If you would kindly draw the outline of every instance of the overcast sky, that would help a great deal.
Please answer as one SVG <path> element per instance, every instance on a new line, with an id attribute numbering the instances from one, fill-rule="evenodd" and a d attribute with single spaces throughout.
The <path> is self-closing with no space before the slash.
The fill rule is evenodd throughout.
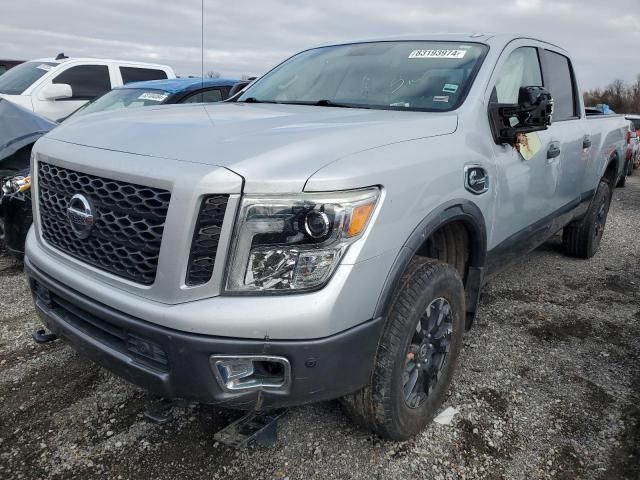
<path id="1" fill-rule="evenodd" d="M 566 48 L 574 57 L 583 88 L 603 86 L 617 77 L 631 83 L 640 72 L 640 0 L 320 0 L 313 2 L 285 0 L 232 1 L 204 0 L 204 69 L 218 71 L 227 76 L 264 73 L 268 68 L 301 49 L 321 43 L 408 33 L 432 32 L 513 32 L 531 34 L 550 40 Z M 179 75 L 199 74 L 201 53 L 201 2 L 196 0 L 2 0 L 0 20 L 0 58 L 28 59 L 51 56 L 63 51 L 70 56 L 104 57 L 157 62 L 172 65 Z"/>

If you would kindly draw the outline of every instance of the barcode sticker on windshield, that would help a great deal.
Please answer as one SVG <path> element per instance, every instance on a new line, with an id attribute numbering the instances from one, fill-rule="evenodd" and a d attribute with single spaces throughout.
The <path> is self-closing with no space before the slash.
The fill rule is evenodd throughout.
<path id="1" fill-rule="evenodd" d="M 146 100 L 160 102 L 164 101 L 168 96 L 168 94 L 166 93 L 157 93 L 145 92 L 138 97 L 139 100 Z"/>
<path id="2" fill-rule="evenodd" d="M 450 50 L 452 49 L 428 49 L 426 50 L 413 50 L 408 57 L 409 59 L 418 58 L 434 58 L 457 59 L 463 59 L 467 51 L 458 49 Z"/>
<path id="3" fill-rule="evenodd" d="M 52 70 L 53 66 L 46 64 L 42 64 L 38 66 L 37 67 L 37 68 L 45 71 L 49 71 Z"/>

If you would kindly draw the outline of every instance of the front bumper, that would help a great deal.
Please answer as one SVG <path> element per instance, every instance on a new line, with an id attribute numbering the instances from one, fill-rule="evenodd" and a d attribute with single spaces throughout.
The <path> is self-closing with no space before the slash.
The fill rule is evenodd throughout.
<path id="1" fill-rule="evenodd" d="M 61 284 L 31 264 L 27 259 L 25 265 L 38 314 L 51 331 L 72 345 L 74 349 L 121 377 L 150 391 L 171 399 L 180 398 L 198 402 L 244 409 L 284 407 L 336 398 L 356 391 L 368 383 L 382 326 L 382 319 L 374 319 L 332 336 L 313 340 L 263 340 L 230 338 L 188 333 L 159 326 L 112 309 Z M 211 364 L 211 357 L 221 355 L 264 355 L 286 357 L 291 367 L 291 380 L 283 390 L 258 389 L 240 392 L 225 392 L 216 379 Z M 142 342 L 146 345 L 143 352 L 137 346 Z"/>

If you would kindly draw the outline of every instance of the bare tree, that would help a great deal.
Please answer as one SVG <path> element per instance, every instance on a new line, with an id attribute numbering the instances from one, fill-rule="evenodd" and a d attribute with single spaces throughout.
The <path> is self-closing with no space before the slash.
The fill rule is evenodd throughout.
<path id="1" fill-rule="evenodd" d="M 638 75 L 635 83 L 631 85 L 626 85 L 622 80 L 617 79 L 607 86 L 603 88 L 597 88 L 587 91 L 583 95 L 586 106 L 594 106 L 600 104 L 607 104 L 610 108 L 619 113 L 640 113 L 640 75 Z"/>
<path id="2" fill-rule="evenodd" d="M 217 71 L 209 71 L 205 74 L 207 78 L 216 79 L 221 77 L 221 73 Z"/>

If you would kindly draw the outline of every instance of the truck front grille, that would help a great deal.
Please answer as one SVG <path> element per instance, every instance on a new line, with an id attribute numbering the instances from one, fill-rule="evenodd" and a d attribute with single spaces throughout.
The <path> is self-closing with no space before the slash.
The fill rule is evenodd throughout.
<path id="1" fill-rule="evenodd" d="M 189 260 L 186 280 L 186 284 L 190 286 L 200 285 L 208 282 L 212 277 L 219 240 L 229 196 L 227 195 L 210 195 L 203 199 L 199 212 L 194 232 Z"/>
<path id="2" fill-rule="evenodd" d="M 149 285 L 155 280 L 161 242 L 171 195 L 169 191 L 110 179 L 87 174 L 46 163 L 38 162 L 39 203 L 42 237 L 54 247 L 84 262 L 111 273 L 138 283 Z M 80 193 L 94 205 L 94 225 L 88 237 L 81 239 L 72 228 L 67 211 L 71 198 Z"/>

